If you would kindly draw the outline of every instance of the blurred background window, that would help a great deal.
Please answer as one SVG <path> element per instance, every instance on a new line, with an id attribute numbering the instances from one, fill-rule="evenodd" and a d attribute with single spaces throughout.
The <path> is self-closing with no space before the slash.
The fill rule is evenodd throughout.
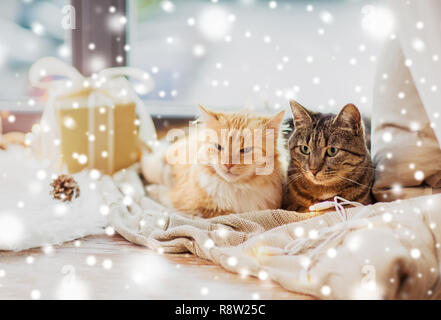
<path id="1" fill-rule="evenodd" d="M 371 114 L 371 94 L 377 58 L 383 41 L 388 37 L 393 37 L 393 17 L 385 6 L 384 0 L 282 0 L 276 1 L 258 0 L 126 0 L 128 16 L 127 44 L 122 44 L 128 55 L 128 64 L 149 71 L 156 84 L 155 89 L 149 93 L 138 90 L 152 114 L 180 116 L 196 115 L 198 104 L 225 110 L 243 108 L 272 111 L 288 107 L 288 99 L 297 99 L 306 106 L 316 110 L 334 112 L 349 102 L 353 102 L 366 114 Z M 0 8 L 0 107 L 10 109 L 41 93 L 29 87 L 27 76 L 30 65 L 41 57 L 52 55 L 71 63 L 71 30 L 62 29 L 63 7 L 70 4 L 70 0 L 1 0 Z M 90 6 L 105 4 L 100 0 L 95 0 Z"/>
<path id="2" fill-rule="evenodd" d="M 20 104 L 27 97 L 39 94 L 28 85 L 28 72 L 31 65 L 40 58 L 46 56 L 55 56 L 68 62 L 70 61 L 71 51 L 68 40 L 70 32 L 63 29 L 61 23 L 63 6 L 71 2 L 67 0 L 1 0 L 0 5 L 0 104 L 13 110 L 15 104 Z"/>
<path id="3" fill-rule="evenodd" d="M 174 1 L 136 0 L 132 9 L 136 18 L 132 22 L 130 64 L 150 71 L 156 83 L 155 90 L 144 97 L 157 112 L 170 112 L 176 114 L 194 114 L 198 103 L 223 109 L 245 107 L 258 110 L 265 109 L 272 111 L 288 106 L 288 99 L 295 98 L 307 106 L 320 111 L 336 111 L 348 102 L 353 102 L 365 113 L 370 114 L 372 89 L 377 57 L 381 48 L 381 42 L 390 33 L 393 22 L 392 17 L 382 1 L 348 0 L 304 1 L 230 0 L 208 1 L 196 0 Z"/>

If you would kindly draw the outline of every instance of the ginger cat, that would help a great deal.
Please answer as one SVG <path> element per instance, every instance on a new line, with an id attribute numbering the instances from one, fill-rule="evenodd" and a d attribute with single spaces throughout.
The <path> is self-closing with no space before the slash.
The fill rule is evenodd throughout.
<path id="1" fill-rule="evenodd" d="M 147 187 L 148 195 L 167 206 L 173 207 L 181 211 L 207 218 L 226 214 L 280 208 L 282 202 L 283 186 L 286 178 L 287 160 L 279 135 L 280 127 L 284 115 L 284 111 L 272 116 L 260 116 L 247 113 L 226 113 L 209 111 L 200 106 L 202 113 L 201 119 L 202 124 L 177 141 L 142 157 L 142 172 L 147 181 L 154 184 Z"/>

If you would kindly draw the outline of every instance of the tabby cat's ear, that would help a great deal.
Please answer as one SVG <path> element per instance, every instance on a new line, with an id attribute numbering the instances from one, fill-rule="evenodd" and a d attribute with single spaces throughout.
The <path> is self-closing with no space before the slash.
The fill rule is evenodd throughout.
<path id="1" fill-rule="evenodd" d="M 275 130 L 279 130 L 281 124 L 284 118 L 285 111 L 282 111 L 278 113 L 270 118 L 265 124 L 266 128 L 274 129 Z"/>
<path id="2" fill-rule="evenodd" d="M 356 131 L 360 130 L 361 126 L 361 115 L 357 107 L 353 104 L 346 104 L 341 110 L 334 120 L 334 124 L 339 127 L 343 129 L 353 130 Z"/>
<path id="3" fill-rule="evenodd" d="M 199 105 L 199 107 L 201 111 L 202 116 L 201 117 L 204 123 L 210 125 L 208 124 L 213 123 L 217 121 L 218 119 L 217 115 L 215 112 L 205 109 L 203 106 Z"/>
<path id="4" fill-rule="evenodd" d="M 295 128 L 297 128 L 310 124 L 312 121 L 311 112 L 309 111 L 297 102 L 293 100 L 290 100 L 290 105 L 293 115 L 294 122 Z"/>

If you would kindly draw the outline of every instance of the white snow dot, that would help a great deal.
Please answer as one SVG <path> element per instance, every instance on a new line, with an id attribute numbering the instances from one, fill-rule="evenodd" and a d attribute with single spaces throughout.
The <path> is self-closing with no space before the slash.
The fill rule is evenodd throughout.
<path id="1" fill-rule="evenodd" d="M 201 295 L 205 296 L 209 294 L 209 289 L 205 287 L 202 287 L 200 291 L 201 293 Z"/>
<path id="2" fill-rule="evenodd" d="M 109 259 L 105 259 L 102 264 L 103 268 L 109 270 L 107 269 L 111 269 L 113 264 L 111 260 Z"/>
<path id="3" fill-rule="evenodd" d="M 424 179 L 424 173 L 421 171 L 419 170 L 415 172 L 414 177 L 416 180 L 421 181 Z"/>
<path id="4" fill-rule="evenodd" d="M 212 239 L 207 239 L 204 243 L 204 247 L 208 249 L 209 249 L 213 247 L 214 247 L 214 243 Z"/>
<path id="5" fill-rule="evenodd" d="M 331 288 L 328 286 L 326 285 L 321 288 L 321 292 L 324 296 L 328 296 L 331 292 Z"/>
<path id="6" fill-rule="evenodd" d="M 113 236 L 115 233 L 115 231 L 113 227 L 109 226 L 107 228 L 106 226 L 105 233 L 109 236 Z"/>
<path id="7" fill-rule="evenodd" d="M 335 248 L 329 248 L 327 251 L 327 256 L 331 258 L 335 258 L 337 254 L 337 252 Z"/>
<path id="8" fill-rule="evenodd" d="M 196 57 L 200 57 L 204 55 L 206 51 L 204 46 L 202 45 L 198 44 L 193 47 L 193 53 Z"/>
<path id="9" fill-rule="evenodd" d="M 268 278 L 268 273 L 266 271 L 262 270 L 260 272 L 259 270 L 258 277 L 261 280 L 267 280 Z"/>
<path id="10" fill-rule="evenodd" d="M 416 259 L 420 258 L 421 254 L 420 250 L 416 248 L 412 248 L 414 249 L 411 249 L 410 253 L 412 258 L 415 259 Z"/>
<path id="11" fill-rule="evenodd" d="M 238 259 L 236 257 L 232 256 L 228 258 L 227 261 L 228 265 L 232 266 L 236 266 L 238 262 Z"/>
<path id="12" fill-rule="evenodd" d="M 105 215 L 107 215 L 108 214 L 110 210 L 108 206 L 106 205 L 101 205 L 99 210 L 100 212 L 100 214 Z"/>
<path id="13" fill-rule="evenodd" d="M 392 187 L 392 191 L 393 193 L 398 195 L 401 194 L 402 190 L 402 186 L 399 184 L 394 184 Z"/>
<path id="14" fill-rule="evenodd" d="M 40 299 L 41 295 L 41 292 L 39 290 L 35 289 L 33 291 L 32 289 L 30 296 L 31 294 L 31 298 L 34 300 L 36 300 Z"/>
<path id="15" fill-rule="evenodd" d="M 420 126 L 418 122 L 412 121 L 410 124 L 410 129 L 413 131 L 418 131 L 420 128 Z"/>
<path id="16" fill-rule="evenodd" d="M 413 40 L 412 45 L 412 46 L 416 51 L 421 52 L 425 50 L 426 46 L 425 42 L 422 40 L 418 38 L 417 38 Z"/>
<path id="17" fill-rule="evenodd" d="M 382 138 L 384 142 L 388 142 L 392 141 L 392 134 L 389 132 L 384 132 L 382 136 Z"/>
<path id="18" fill-rule="evenodd" d="M 81 164 L 86 164 L 88 160 L 88 157 L 86 155 L 82 154 L 78 156 L 78 162 Z"/>
<path id="19" fill-rule="evenodd" d="M 42 180 L 44 180 L 47 176 L 47 174 L 45 170 L 41 169 L 42 170 L 38 170 L 36 174 L 37 179 Z"/>
<path id="20" fill-rule="evenodd" d="M 382 217 L 384 222 L 388 223 L 392 221 L 392 215 L 389 213 L 384 213 Z"/>
<path id="21" fill-rule="evenodd" d="M 320 19 L 321 19 L 323 23 L 328 24 L 332 24 L 334 22 L 334 18 L 332 14 L 331 13 L 327 11 L 324 11 L 320 13 Z"/>
<path id="22" fill-rule="evenodd" d="M 308 234 L 311 239 L 317 239 L 318 237 L 318 231 L 314 229 L 312 230 L 310 230 Z"/>
<path id="23" fill-rule="evenodd" d="M 175 6 L 173 2 L 166 0 L 161 2 L 161 7 L 165 12 L 170 13 L 174 11 L 175 10 Z"/>
<path id="24" fill-rule="evenodd" d="M 91 255 L 87 257 L 86 260 L 87 265 L 92 266 L 96 264 L 96 257 L 92 255 Z"/>
<path id="25" fill-rule="evenodd" d="M 302 227 L 296 227 L 294 231 L 295 235 L 298 237 L 300 237 L 304 235 L 304 228 Z"/>
<path id="26" fill-rule="evenodd" d="M 124 205 L 129 206 L 133 203 L 133 199 L 129 196 L 125 196 L 123 199 L 123 201 Z"/>
<path id="27" fill-rule="evenodd" d="M 300 259 L 300 263 L 303 268 L 306 269 L 310 266 L 311 262 L 311 259 L 309 257 L 303 256 Z"/>

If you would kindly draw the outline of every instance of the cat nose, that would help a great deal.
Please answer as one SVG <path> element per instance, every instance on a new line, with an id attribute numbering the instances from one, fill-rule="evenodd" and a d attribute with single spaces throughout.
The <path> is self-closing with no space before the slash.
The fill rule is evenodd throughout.
<path id="1" fill-rule="evenodd" d="M 224 165 L 228 170 L 232 168 L 234 165 L 232 164 L 224 164 Z"/>
<path id="2" fill-rule="evenodd" d="M 319 169 L 311 169 L 310 167 L 310 172 L 315 176 L 319 171 Z"/>

